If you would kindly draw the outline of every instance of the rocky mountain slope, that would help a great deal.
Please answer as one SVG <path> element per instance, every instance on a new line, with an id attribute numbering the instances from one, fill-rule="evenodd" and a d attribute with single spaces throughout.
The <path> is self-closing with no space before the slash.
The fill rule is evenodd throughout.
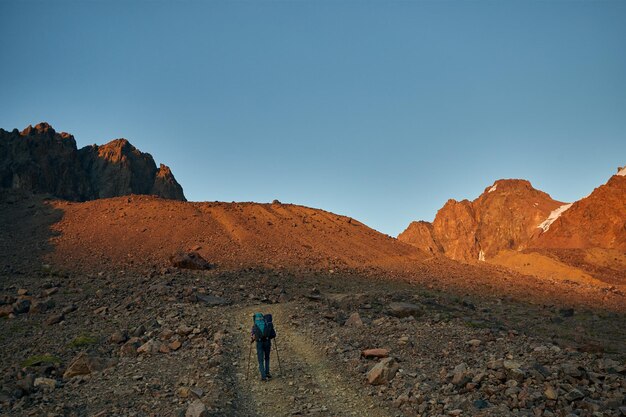
<path id="1" fill-rule="evenodd" d="M 176 181 L 169 168 L 162 164 L 158 169 L 150 154 L 141 152 L 124 139 L 118 139 L 104 145 L 93 145 L 78 150 L 73 136 L 65 132 L 57 133 L 48 123 L 40 123 L 34 127 L 30 126 L 20 132 L 16 129 L 10 132 L 0 129 L 0 187 L 24 190 L 36 193 L 48 193 L 60 198 L 75 201 L 80 201 L 134 194 L 148 194 L 170 199 L 185 200 L 182 188 Z"/>
<path id="2" fill-rule="evenodd" d="M 551 224 L 548 230 L 538 236 L 531 245 L 537 248 L 552 248 L 575 249 L 599 248 L 614 249 L 626 252 L 626 168 L 622 168 L 617 175 L 612 176 L 607 183 L 597 188 L 588 196 L 574 203 L 556 219 Z"/>
<path id="3" fill-rule="evenodd" d="M 605 184 L 597 188 L 587 197 L 573 203 L 565 204 L 551 199 L 549 195 L 534 189 L 527 181 L 515 180 L 498 180 L 473 202 L 450 200 L 438 213 L 433 223 L 423 222 L 414 222 L 397 238 L 429 252 L 466 262 L 484 261 L 509 268 L 526 275 L 533 275 L 549 280 L 567 280 L 585 285 L 626 285 L 626 168 L 619 168 L 617 173 Z"/>
<path id="4" fill-rule="evenodd" d="M 538 233 L 537 226 L 554 210 L 564 204 L 554 200 L 547 194 L 533 188 L 529 181 L 511 179 L 497 181 L 477 198 L 471 202 L 467 200 L 458 201 L 451 199 L 438 212 L 432 224 L 425 222 L 413 222 L 397 239 L 434 253 L 441 253 L 450 258 L 463 261 L 478 261 L 493 256 L 503 249 L 524 249 L 532 236 Z"/>
<path id="5" fill-rule="evenodd" d="M 382 234 L 351 218 L 316 209 L 291 204 L 227 203 L 193 203 L 159 199 L 147 196 L 133 196 L 91 201 L 79 204 L 59 201 L 53 203 L 56 208 L 63 211 L 63 219 L 51 227 L 60 233 L 53 241 L 55 248 L 54 256 L 58 262 L 70 263 L 75 266 L 86 265 L 116 264 L 126 266 L 130 263 L 145 265 L 163 265 L 174 252 L 195 250 L 208 261 L 228 268 L 251 267 L 287 267 L 303 269 L 330 269 L 393 265 L 423 260 L 428 256 L 418 249 Z"/>

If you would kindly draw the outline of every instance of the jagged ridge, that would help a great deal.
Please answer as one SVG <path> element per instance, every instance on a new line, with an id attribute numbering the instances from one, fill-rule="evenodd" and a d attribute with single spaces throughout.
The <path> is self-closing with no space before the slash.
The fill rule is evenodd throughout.
<path id="1" fill-rule="evenodd" d="M 135 194 L 148 194 L 170 199 L 185 200 L 183 191 L 168 167 L 163 164 L 158 168 L 150 154 L 139 151 L 125 139 L 116 139 L 104 145 L 91 145 L 78 150 L 74 137 L 66 132 L 58 133 L 47 123 L 43 122 L 34 126 L 29 126 L 21 132 L 16 129 L 10 132 L 0 129 L 0 186 L 4 188 L 20 189 L 36 193 L 48 193 L 60 198 L 75 201 L 81 201 Z"/>

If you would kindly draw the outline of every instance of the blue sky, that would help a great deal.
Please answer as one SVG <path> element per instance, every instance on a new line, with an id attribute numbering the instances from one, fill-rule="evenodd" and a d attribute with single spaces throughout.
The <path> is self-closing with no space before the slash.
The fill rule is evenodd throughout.
<path id="1" fill-rule="evenodd" d="M 10 129 L 48 120 L 57 130 L 75 134 L 79 147 L 123 137 L 170 167 L 191 201 L 281 201 L 311 206 L 355 217 L 376 229 L 395 236 L 414 219 L 431 220 L 448 198 L 474 198 L 498 178 L 524 178 L 563 202 L 579 199 L 607 180 L 626 159 L 626 2 L 594 1 L 523 2 L 499 1 L 394 2 L 390 1 L 119 2 L 9 1 L 0 1 L 0 127 Z"/>

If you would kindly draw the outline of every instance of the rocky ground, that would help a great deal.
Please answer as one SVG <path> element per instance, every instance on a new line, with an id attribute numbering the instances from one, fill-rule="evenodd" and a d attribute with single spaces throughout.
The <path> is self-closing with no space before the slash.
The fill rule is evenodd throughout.
<path id="1" fill-rule="evenodd" d="M 569 281 L 539 282 L 503 269 L 468 267 L 448 261 L 425 261 L 401 274 L 392 262 L 386 267 L 353 269 L 330 262 L 330 267 L 282 267 L 277 263 L 265 267 L 227 266 L 207 242 L 208 237 L 190 226 L 181 233 L 177 225 L 188 225 L 185 218 L 175 219 L 172 203 L 145 197 L 144 208 L 152 207 L 149 223 L 161 235 L 128 244 L 123 235 L 136 233 L 129 218 L 147 215 L 130 203 L 137 197 L 100 203 L 107 214 L 118 204 L 119 218 L 100 219 L 83 206 L 76 207 L 41 196 L 34 198 L 11 194 L 0 199 L 0 416 L 286 416 L 291 415 L 358 416 L 617 416 L 626 415 L 626 302 L 620 289 L 588 286 Z M 274 313 L 282 371 L 273 352 L 273 380 L 260 383 L 253 358 L 248 375 L 249 327 L 253 311 Z M 200 272 L 166 266 L 177 240 L 167 236 L 171 232 L 186 235 L 185 247 L 202 246 L 212 269 Z M 219 249 L 249 263 L 260 248 L 235 235 Z M 328 234 L 315 234 L 326 222 L 300 235 L 321 244 Z M 283 232 L 274 231 L 266 237 L 287 253 L 289 242 L 278 241 Z M 364 230 L 362 244 L 389 241 Z M 335 235 L 348 257 L 353 240 Z M 332 218 L 327 227 L 361 227 Z M 242 213 L 243 207 L 219 205 L 226 212 Z M 82 245 L 98 263 L 79 256 Z M 136 255 L 134 244 L 149 254 L 153 257 Z M 183 256 L 181 266 L 198 259 Z M 299 249 L 298 256 L 306 256 L 312 249 Z M 242 216 L 237 231 L 248 227 Z M 279 256 L 266 249 L 263 256 Z"/>
<path id="2" fill-rule="evenodd" d="M 626 353 L 625 316 L 619 313 L 548 305 L 536 305 L 490 296 L 481 297 L 439 292 L 415 284 L 325 273 L 294 274 L 287 272 L 259 270 L 191 272 L 167 268 L 144 275 L 121 271 L 102 271 L 87 276 L 45 268 L 22 275 L 2 275 L 0 294 L 0 368 L 3 376 L 0 391 L 0 415 L 106 416 L 195 415 L 252 416 L 307 415 L 437 416 L 441 415 L 618 416 L 626 414 Z M 248 379 L 248 336 L 251 313 L 258 310 L 275 314 L 282 373 L 273 354 L 273 381 L 260 383 L 253 356 Z"/>

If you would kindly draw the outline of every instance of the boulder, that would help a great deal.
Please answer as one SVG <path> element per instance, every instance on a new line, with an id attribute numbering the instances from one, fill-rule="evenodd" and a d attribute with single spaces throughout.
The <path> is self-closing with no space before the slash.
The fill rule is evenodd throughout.
<path id="1" fill-rule="evenodd" d="M 201 400 L 197 399 L 189 405 L 185 413 L 185 417 L 208 417 L 209 413 L 207 408 Z"/>
<path id="2" fill-rule="evenodd" d="M 348 327 L 362 327 L 363 325 L 363 321 L 362 321 L 358 312 L 353 312 L 346 321 L 344 325 Z"/>
<path id="3" fill-rule="evenodd" d="M 137 353 L 143 354 L 147 353 L 149 354 L 152 353 L 156 353 L 160 351 L 161 347 L 161 343 L 155 340 L 152 339 L 142 345 L 138 348 L 137 349 Z"/>
<path id="4" fill-rule="evenodd" d="M 74 358 L 63 375 L 64 379 L 70 379 L 76 376 L 82 375 L 86 375 L 103 370 L 113 365 L 116 361 L 108 359 L 93 356 L 89 356 L 86 352 L 82 352 Z"/>
<path id="5" fill-rule="evenodd" d="M 30 308 L 29 310 L 29 314 L 34 314 L 43 313 L 49 310 L 54 307 L 55 303 L 54 302 L 51 298 L 45 298 L 47 299 L 40 300 L 36 300 L 32 303 Z"/>
<path id="6" fill-rule="evenodd" d="M 120 356 L 130 357 L 138 355 L 137 349 L 141 346 L 141 341 L 138 337 L 134 337 L 125 342 L 121 347 L 119 352 Z"/>
<path id="7" fill-rule="evenodd" d="M 13 313 L 16 314 L 23 314 L 28 312 L 30 308 L 31 304 L 31 301 L 27 299 L 21 299 L 16 301 L 13 305 Z"/>
<path id="8" fill-rule="evenodd" d="M 54 379 L 42 377 L 39 377 L 34 380 L 34 386 L 37 387 L 42 387 L 49 390 L 53 390 L 55 389 L 57 385 L 57 381 Z"/>
<path id="9" fill-rule="evenodd" d="M 51 325 L 57 324 L 64 320 L 64 316 L 61 312 L 60 314 L 56 314 L 52 315 L 45 320 L 45 324 L 50 326 Z"/>
<path id="10" fill-rule="evenodd" d="M 117 330 L 119 331 L 115 331 L 109 338 L 110 343 L 120 344 L 126 342 L 128 339 L 128 335 L 126 331 L 124 329 L 123 331 Z"/>
<path id="11" fill-rule="evenodd" d="M 175 351 L 179 349 L 182 345 L 182 343 L 178 340 L 174 340 L 168 344 L 168 348 L 172 351 Z"/>
<path id="12" fill-rule="evenodd" d="M 367 376 L 368 383 L 372 385 L 382 385 L 387 383 L 393 379 L 398 371 L 399 367 L 395 360 L 388 357 L 383 359 L 375 365 L 368 371 Z"/>
<path id="13" fill-rule="evenodd" d="M 565 396 L 568 402 L 579 400 L 585 397 L 584 396 L 584 395 L 580 390 L 576 389 L 571 389 Z"/>
<path id="14" fill-rule="evenodd" d="M 385 358 L 389 356 L 389 351 L 388 349 L 378 348 L 375 348 L 371 349 L 367 349 L 362 351 L 362 356 L 366 358 Z"/>
<path id="15" fill-rule="evenodd" d="M 388 307 L 388 311 L 389 315 L 401 318 L 411 316 L 417 317 L 422 315 L 423 311 L 421 307 L 415 304 L 404 302 L 391 302 Z"/>
<path id="16" fill-rule="evenodd" d="M 550 386 L 547 386 L 544 391 L 544 396 L 549 400 L 555 400 L 558 398 L 558 394 L 554 388 Z"/>
<path id="17" fill-rule="evenodd" d="M 200 270 L 206 270 L 214 268 L 214 266 L 205 260 L 199 253 L 195 252 L 178 252 L 170 257 L 170 261 L 173 266 L 177 268 L 185 269 Z"/>
<path id="18" fill-rule="evenodd" d="M 0 307 L 0 318 L 4 317 L 8 317 L 9 315 L 13 314 L 13 306 L 11 305 L 3 305 L 1 306 Z"/>

